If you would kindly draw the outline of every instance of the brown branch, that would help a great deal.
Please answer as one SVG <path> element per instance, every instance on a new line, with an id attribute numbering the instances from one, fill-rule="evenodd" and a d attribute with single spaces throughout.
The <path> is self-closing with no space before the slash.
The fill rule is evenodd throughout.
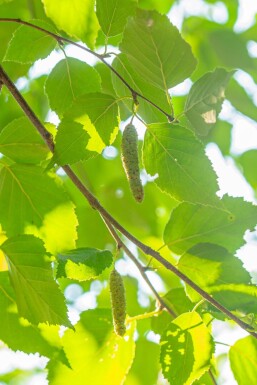
<path id="1" fill-rule="evenodd" d="M 160 255 L 159 253 L 143 243 L 127 231 L 99 202 L 96 198 L 79 179 L 69 166 L 63 166 L 62 168 L 88 201 L 91 206 L 95 209 L 114 227 L 118 230 L 146 254 L 154 258 L 158 261 L 170 271 L 172 272 L 192 288 L 207 301 L 244 329 L 255 338 L 257 339 L 257 335 L 252 327 L 241 320 L 217 301 L 209 294 L 203 290 L 190 279 L 169 262 Z M 27 116 L 31 121 L 42 136 L 51 151 L 53 152 L 54 146 L 51 136 L 40 121 L 36 116 L 3 69 L 0 66 L 0 79 L 7 87 Z"/>
<path id="2" fill-rule="evenodd" d="M 99 54 L 83 46 L 82 45 L 71 40 L 49 31 L 32 23 L 16 18 L 0 18 L 0 22 L 12 22 L 24 25 L 33 28 L 42 32 L 52 37 L 61 45 L 64 43 L 67 43 L 75 46 L 89 53 L 97 58 L 105 64 L 123 83 L 127 87 L 131 93 L 134 101 L 136 102 L 138 96 L 144 100 L 160 111 L 160 112 L 166 116 L 169 122 L 173 122 L 174 118 L 173 116 L 165 111 L 160 107 L 152 101 L 132 88 L 128 82 L 108 63 L 106 62 L 105 57 L 109 57 L 109 54 Z"/>

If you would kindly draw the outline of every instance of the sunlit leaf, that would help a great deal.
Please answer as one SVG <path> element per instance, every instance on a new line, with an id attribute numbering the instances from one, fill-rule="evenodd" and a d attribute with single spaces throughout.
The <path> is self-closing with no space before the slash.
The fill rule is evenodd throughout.
<path id="1" fill-rule="evenodd" d="M 55 24 L 59 29 L 64 31 L 71 36 L 80 39 L 93 48 L 98 31 L 99 27 L 96 15 L 94 11 L 94 0 L 73 0 L 72 3 L 68 0 L 62 0 L 61 2 L 58 0 L 42 0 L 44 5 L 46 14 Z"/>
<path id="2" fill-rule="evenodd" d="M 8 264 L 11 281 L 14 288 L 19 314 L 21 316 L 27 319 L 34 324 L 44 323 L 65 325 L 70 327 L 70 323 L 67 317 L 67 310 L 65 304 L 64 297 L 59 290 L 58 286 L 53 277 L 53 273 L 50 262 L 46 262 L 46 252 L 43 243 L 40 239 L 30 235 L 22 235 L 8 239 L 0 246 L 6 256 Z"/>
<path id="3" fill-rule="evenodd" d="M 257 151 L 256 149 L 252 149 L 247 151 L 240 155 L 240 156 L 237 160 L 240 165 L 242 166 L 243 172 L 244 175 L 246 179 L 255 190 L 257 190 L 257 177 L 256 173 L 257 157 Z"/>
<path id="4" fill-rule="evenodd" d="M 257 343 L 256 339 L 251 336 L 248 336 L 239 340 L 230 348 L 229 353 L 230 365 L 238 385 L 247 385 L 252 384 L 256 381 L 257 371 Z"/>
<path id="5" fill-rule="evenodd" d="M 173 252 L 180 254 L 186 251 L 193 246 L 199 243 L 212 243 L 222 246 L 233 253 L 244 244 L 243 236 L 246 230 L 253 230 L 256 224 L 257 210 L 257 206 L 245 201 L 241 198 L 233 198 L 225 195 L 221 201 L 224 205 L 223 209 L 202 205 L 195 205 L 187 202 L 182 203 L 172 211 L 170 219 L 164 231 L 164 241 Z"/>
<path id="6" fill-rule="evenodd" d="M 67 385 L 72 383 L 74 385 L 80 385 L 84 382 L 86 377 L 88 382 L 97 385 L 110 384 L 115 385 L 119 385 L 123 383 L 129 370 L 133 360 L 135 352 L 135 343 L 133 338 L 135 329 L 135 324 L 131 324 L 124 338 L 119 337 L 112 331 L 108 334 L 103 344 L 99 346 L 92 334 L 86 330 L 85 324 L 79 323 L 75 326 L 75 332 L 67 330 L 62 339 L 65 352 L 72 368 L 72 370 L 59 363 L 54 363 L 54 365 L 49 364 L 49 381 L 50 385 Z M 109 330 L 109 324 L 105 325 Z"/>
<path id="7" fill-rule="evenodd" d="M 158 174 L 155 183 L 164 191 L 168 193 L 178 200 L 211 204 L 219 206 L 219 201 L 215 194 L 218 188 L 215 174 L 209 161 L 205 154 L 201 142 L 197 140 L 193 133 L 184 127 L 168 123 L 164 124 L 153 124 L 149 125 L 145 136 L 144 145 L 144 164 L 147 172 L 152 175 Z"/>
<path id="8" fill-rule="evenodd" d="M 197 312 L 190 312 L 183 314 L 170 323 L 170 324 L 161 337 L 161 351 L 160 360 L 164 377 L 173 385 L 191 385 L 195 380 L 199 378 L 210 368 L 210 364 L 214 350 L 214 345 L 210 333 Z"/>
<path id="9" fill-rule="evenodd" d="M 111 252 L 107 250 L 103 250 L 103 251 L 91 248 L 78 248 L 80 249 L 70 250 L 58 255 L 57 259 L 58 261 L 57 277 L 65 277 L 81 281 L 88 280 L 95 278 L 103 272 L 104 270 L 112 265 L 113 259 Z"/>

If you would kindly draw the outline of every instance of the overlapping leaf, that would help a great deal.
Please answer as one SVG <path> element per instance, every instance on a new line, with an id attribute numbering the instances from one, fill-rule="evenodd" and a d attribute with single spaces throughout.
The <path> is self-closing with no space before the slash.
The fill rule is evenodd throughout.
<path id="1" fill-rule="evenodd" d="M 53 273 L 50 262 L 46 262 L 46 252 L 43 243 L 40 239 L 30 235 L 21 235 L 9 239 L 2 244 L 1 248 L 6 256 L 8 264 L 11 281 L 15 292 L 19 315 L 25 318 L 34 324 L 44 323 L 65 325 L 70 327 L 70 323 L 67 317 L 67 312 L 64 297 L 59 290 L 58 286 L 53 277 Z"/>
<path id="2" fill-rule="evenodd" d="M 229 72 L 222 68 L 217 68 L 213 71 L 206 74 L 193 84 L 188 95 L 185 107 L 185 113 L 192 125 L 196 133 L 203 136 L 207 135 L 217 120 L 217 117 L 221 110 L 221 107 L 225 97 L 225 89 L 228 82 L 234 71 Z"/>
<path id="3" fill-rule="evenodd" d="M 119 112 L 118 108 L 117 101 L 113 96 L 107 94 L 99 93 L 90 93 L 84 95 L 77 99 L 65 114 L 65 118 L 75 121 L 84 125 L 86 130 L 87 130 L 91 123 L 95 129 L 100 141 L 106 145 L 110 145 L 113 141 L 118 133 L 119 119 Z M 91 122 L 86 121 L 88 116 Z M 92 131 L 88 133 L 91 136 Z M 96 135 L 94 132 L 92 136 Z"/>
<path id="4" fill-rule="evenodd" d="M 238 385 L 245 385 L 254 384 L 256 380 L 257 374 L 257 341 L 251 336 L 249 336 L 244 338 L 237 341 L 230 349 L 229 353 L 230 365 Z"/>
<path id="5" fill-rule="evenodd" d="M 135 18 L 130 18 L 124 32 L 124 36 L 120 46 L 121 51 L 126 54 L 130 62 L 134 69 L 144 80 L 165 91 L 181 82 L 190 76 L 196 67 L 196 60 L 193 55 L 190 47 L 182 38 L 177 28 L 171 24 L 167 16 L 161 15 L 156 12 L 148 12 L 140 11 Z"/>
<path id="6" fill-rule="evenodd" d="M 1 131 L 0 136 L 0 152 L 6 156 L 17 162 L 24 163 L 38 163 L 46 159 L 47 155 L 49 154 L 49 150 L 41 137 L 37 132 L 31 122 L 25 117 L 22 117 L 14 120 L 10 123 Z"/>
<path id="7" fill-rule="evenodd" d="M 71 250 L 64 253 L 58 255 L 58 264 L 57 277 L 65 277 L 81 281 L 89 280 L 95 278 L 103 272 L 107 268 L 111 266 L 113 260 L 111 252 L 107 250 L 103 250 L 103 251 L 91 248 L 78 248 L 80 249 Z"/>
<path id="8" fill-rule="evenodd" d="M 222 246 L 232 253 L 244 244 L 243 236 L 246 230 L 253 230 L 257 222 L 257 206 L 245 201 L 241 198 L 233 198 L 226 195 L 221 201 L 224 205 L 224 209 L 220 209 L 208 206 L 183 202 L 172 211 L 170 219 L 164 231 L 164 241 L 174 253 L 181 254 L 198 243 L 212 243 Z"/>
<path id="9" fill-rule="evenodd" d="M 136 0 L 96 0 L 96 13 L 102 30 L 108 39 L 109 36 L 114 36 L 118 34 L 122 33 L 126 23 L 128 17 L 133 15 L 136 5 Z"/>
<path id="10" fill-rule="evenodd" d="M 178 200 L 183 201 L 196 202 L 218 206 L 221 204 L 215 194 L 218 188 L 216 177 L 210 162 L 205 154 L 203 146 L 196 138 L 192 132 L 185 128 L 174 124 L 153 124 L 149 125 L 145 136 L 143 154 L 144 164 L 147 172 L 152 175 L 159 174 L 155 181 L 159 188 L 168 193 Z"/>
<path id="11" fill-rule="evenodd" d="M 43 0 L 43 2 L 46 14 L 55 24 L 59 29 L 64 31 L 71 36 L 82 40 L 89 46 L 93 48 L 95 41 L 99 28 L 99 26 L 96 15 L 94 11 L 94 0 L 74 0 L 72 3 L 68 0 L 62 0 L 61 2 L 58 0 Z"/>
<path id="12" fill-rule="evenodd" d="M 56 40 L 44 32 L 24 25 L 19 27 L 18 27 L 9 43 L 6 54 L 3 60 L 9 61 L 13 61 L 23 63 L 32 63 L 38 59 L 42 59 L 46 57 L 55 49 L 56 45 Z M 53 27 L 46 22 L 42 20 L 32 20 L 31 23 L 46 30 L 54 33 L 55 31 Z"/>
<path id="13" fill-rule="evenodd" d="M 56 184 L 53 178 L 49 177 L 40 166 L 17 164 L 10 165 L 4 164 L 0 172 L 0 220 L 3 228 L 9 236 L 22 233 L 25 227 L 29 225 L 41 226 L 43 222 L 45 215 L 60 206 L 69 205 L 69 199 L 64 192 L 61 187 Z"/>
<path id="14" fill-rule="evenodd" d="M 119 385 L 123 383 L 133 361 L 135 352 L 135 344 L 134 340 L 135 324 L 132 323 L 124 338 L 117 336 L 111 331 L 105 339 L 104 343 L 99 346 L 95 338 L 86 328 L 84 324 L 78 323 L 75 327 L 75 332 L 67 330 L 62 338 L 64 349 L 72 368 L 72 370 L 59 363 L 54 363 L 49 365 L 49 375 L 48 377 L 50 385 L 67 385 L 72 383 L 74 385 L 80 385 L 84 382 L 86 377 L 88 382 L 97 385 L 110 384 L 115 385 Z M 109 330 L 109 325 L 100 324 Z"/>
<path id="15" fill-rule="evenodd" d="M 49 100 L 51 108 L 59 114 L 62 115 L 72 103 L 80 96 L 87 93 L 96 92 L 100 91 L 100 78 L 96 70 L 86 63 L 74 58 L 67 58 L 60 61 L 54 68 L 48 77 L 45 87 Z"/>
<path id="16" fill-rule="evenodd" d="M 14 293 L 9 281 L 8 272 L 0 272 L 0 339 L 10 348 L 15 351 L 19 350 L 29 354 L 30 353 L 39 353 L 39 354 L 50 358 L 55 357 L 61 359 L 62 353 L 61 349 L 49 343 L 43 336 L 40 330 L 24 321 L 22 321 L 17 313 Z"/>
<path id="17" fill-rule="evenodd" d="M 57 134 L 55 138 L 55 142 L 54 155 L 51 161 L 51 164 L 56 163 L 60 165 L 72 164 L 88 158 L 93 155 L 86 148 L 90 137 L 82 125 L 76 122 L 71 121 L 63 119 L 58 128 Z"/>
<path id="18" fill-rule="evenodd" d="M 161 351 L 160 360 L 164 377 L 168 380 L 171 385 L 191 385 L 195 380 L 199 378 L 210 368 L 210 364 L 214 350 L 214 346 L 212 338 L 207 328 L 198 313 L 193 312 L 183 314 L 170 323 L 170 324 L 161 337 Z"/>

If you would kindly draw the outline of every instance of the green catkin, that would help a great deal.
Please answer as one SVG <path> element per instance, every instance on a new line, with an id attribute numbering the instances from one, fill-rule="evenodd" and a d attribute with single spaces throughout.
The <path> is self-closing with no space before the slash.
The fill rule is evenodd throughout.
<path id="1" fill-rule="evenodd" d="M 125 290 L 122 278 L 120 274 L 114 268 L 111 273 L 109 282 L 110 286 L 111 302 L 112 308 L 113 322 L 115 333 L 120 336 L 123 336 L 126 332 L 125 320 L 126 318 L 126 303 Z"/>
<path id="2" fill-rule="evenodd" d="M 121 149 L 122 162 L 130 185 L 130 188 L 134 197 L 137 202 L 142 202 L 144 197 L 144 193 L 142 183 L 140 177 L 139 163 L 138 154 L 138 137 L 137 132 L 135 128 L 131 123 L 125 127 L 122 138 Z"/>

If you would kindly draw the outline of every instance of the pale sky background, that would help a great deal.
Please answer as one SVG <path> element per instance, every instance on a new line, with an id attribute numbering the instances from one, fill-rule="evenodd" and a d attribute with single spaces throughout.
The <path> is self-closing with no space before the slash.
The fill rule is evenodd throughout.
<path id="1" fill-rule="evenodd" d="M 247 200 L 256 203 L 251 189 L 234 165 L 233 160 L 229 158 L 224 159 L 215 143 L 207 146 L 207 153 L 212 162 L 218 175 L 221 194 L 227 193 L 233 196 L 242 196 Z M 233 123 L 232 153 L 239 154 L 251 148 L 257 148 L 257 123 L 236 112 L 227 100 L 223 106 L 220 117 Z M 200 0 L 181 0 L 173 8 L 168 17 L 179 29 L 184 15 L 204 15 L 217 22 L 224 23 L 227 19 L 228 15 L 223 3 L 219 2 L 214 5 L 209 5 Z M 4 347 L 0 352 L 0 373 L 6 373 L 15 368 L 25 369 L 44 368 L 48 359 L 40 358 L 37 354 L 31 355 L 19 352 L 15 353 Z M 70 314 L 74 322 L 78 319 L 79 312 L 96 307 L 96 295 L 102 290 L 100 282 L 96 281 L 91 284 L 92 292 L 82 294 L 80 285 L 72 285 L 66 291 L 66 296 L 70 298 L 76 298 L 75 307 Z M 254 17 L 257 12 L 257 1 L 251 0 L 239 0 L 240 6 L 239 17 L 235 27 L 236 32 L 247 29 L 254 21 Z M 213 326 L 218 340 L 230 344 L 248 334 L 236 326 L 232 329 L 224 327 L 225 323 L 216 321 Z M 248 235 L 247 244 L 237 253 L 244 262 L 247 269 L 257 272 L 256 262 L 257 244 Z M 31 77 L 38 76 L 44 73 L 49 73 L 55 64 L 63 58 L 62 54 L 54 52 L 47 59 L 37 62 L 30 71 Z M 147 296 L 143 293 L 151 293 L 130 261 L 119 261 L 118 268 L 123 272 L 128 271 L 139 279 L 142 292 L 140 300 L 147 306 Z M 238 71 L 236 77 L 239 82 L 243 84 L 248 93 L 255 96 L 254 100 L 257 105 L 257 87 L 247 74 L 242 71 Z M 90 64 L 95 64 L 95 58 L 73 47 L 66 47 L 67 55 L 85 60 Z M 221 370 L 221 378 L 219 384 L 228 385 L 236 385 L 228 364 L 224 364 Z M 21 385 L 46 385 L 47 381 L 44 374 L 37 374 Z M 181 95 L 187 93 L 190 86 L 190 81 L 187 81 L 173 89 L 173 94 Z M 150 272 L 149 277 L 154 283 L 156 289 L 162 291 L 163 287 L 162 282 L 156 274 Z M 253 57 L 257 57 L 257 44 L 252 42 L 249 46 L 249 52 Z M 219 354 L 229 349 L 219 344 L 215 352 Z M 56 115 L 52 112 L 48 119 L 54 123 L 58 122 Z M 19 88 L 23 87 L 26 82 L 22 78 L 18 83 Z M 156 340 L 154 333 L 149 333 L 150 340 Z M 142 134 L 144 129 L 138 124 L 139 130 Z"/>

